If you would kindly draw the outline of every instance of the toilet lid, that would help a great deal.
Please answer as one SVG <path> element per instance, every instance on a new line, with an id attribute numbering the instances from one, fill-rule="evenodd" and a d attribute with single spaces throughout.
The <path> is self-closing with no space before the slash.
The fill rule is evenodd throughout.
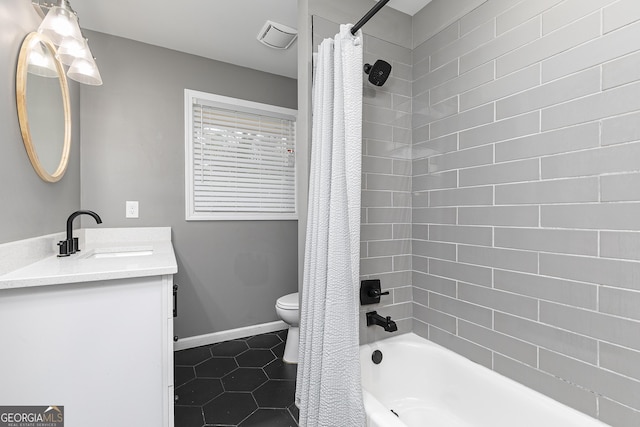
<path id="1" fill-rule="evenodd" d="M 280 297 L 277 301 L 277 306 L 284 309 L 299 309 L 299 293 L 293 293 Z"/>

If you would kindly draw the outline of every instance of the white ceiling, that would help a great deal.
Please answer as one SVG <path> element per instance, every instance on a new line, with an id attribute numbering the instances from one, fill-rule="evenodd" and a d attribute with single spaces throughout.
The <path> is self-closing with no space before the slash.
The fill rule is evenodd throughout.
<path id="1" fill-rule="evenodd" d="M 392 0 L 386 5 L 411 16 L 414 15 L 432 1 L 430 0 Z"/>
<path id="2" fill-rule="evenodd" d="M 297 78 L 297 41 L 288 50 L 278 50 L 267 47 L 255 39 L 267 19 L 297 29 L 297 0 L 182 0 L 178 1 L 160 0 L 71 0 L 71 5 L 79 15 L 81 27 L 179 51 L 293 78 Z M 412 16 L 431 0 L 391 0 L 388 5 Z"/>

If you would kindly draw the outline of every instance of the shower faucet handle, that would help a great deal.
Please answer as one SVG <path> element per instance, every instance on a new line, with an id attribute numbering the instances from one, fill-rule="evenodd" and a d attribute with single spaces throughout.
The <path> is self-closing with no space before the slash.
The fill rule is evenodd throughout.
<path id="1" fill-rule="evenodd" d="M 389 295 L 390 293 L 389 291 L 383 292 L 382 293 L 380 289 L 373 289 L 375 288 L 369 289 L 368 294 L 368 295 L 373 298 L 382 296 L 383 295 Z"/>
<path id="2" fill-rule="evenodd" d="M 365 305 L 376 304 L 380 302 L 380 297 L 383 295 L 389 295 L 390 291 L 382 292 L 381 288 L 381 284 L 379 279 L 373 279 L 371 280 L 362 280 L 360 290 L 360 301 L 361 305 Z"/>

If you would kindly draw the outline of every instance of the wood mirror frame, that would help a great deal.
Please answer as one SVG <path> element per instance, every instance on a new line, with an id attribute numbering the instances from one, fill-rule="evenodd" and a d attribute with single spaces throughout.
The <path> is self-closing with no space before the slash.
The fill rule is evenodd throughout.
<path id="1" fill-rule="evenodd" d="M 68 84 L 62 64 L 58 58 L 56 48 L 49 38 L 37 32 L 31 32 L 25 39 L 22 44 L 19 55 L 16 78 L 16 88 L 17 110 L 23 142 L 32 166 L 40 178 L 49 183 L 60 181 L 67 168 L 71 144 L 71 116 Z M 64 117 L 64 134 L 61 141 L 46 141 L 62 145 L 61 154 L 57 167 L 54 171 L 47 170 L 41 162 L 33 140 L 31 126 L 29 122 L 27 99 L 28 67 L 29 56 L 33 47 L 39 44 L 52 56 L 57 72 L 61 93 L 61 99 Z"/>

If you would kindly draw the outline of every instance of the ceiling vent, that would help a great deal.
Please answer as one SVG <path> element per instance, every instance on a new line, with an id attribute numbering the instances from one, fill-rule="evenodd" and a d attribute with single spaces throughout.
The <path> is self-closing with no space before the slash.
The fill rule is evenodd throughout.
<path id="1" fill-rule="evenodd" d="M 267 21 L 257 36 L 258 41 L 272 48 L 279 49 L 287 49 L 293 44 L 297 37 L 297 30 L 275 22 Z"/>

